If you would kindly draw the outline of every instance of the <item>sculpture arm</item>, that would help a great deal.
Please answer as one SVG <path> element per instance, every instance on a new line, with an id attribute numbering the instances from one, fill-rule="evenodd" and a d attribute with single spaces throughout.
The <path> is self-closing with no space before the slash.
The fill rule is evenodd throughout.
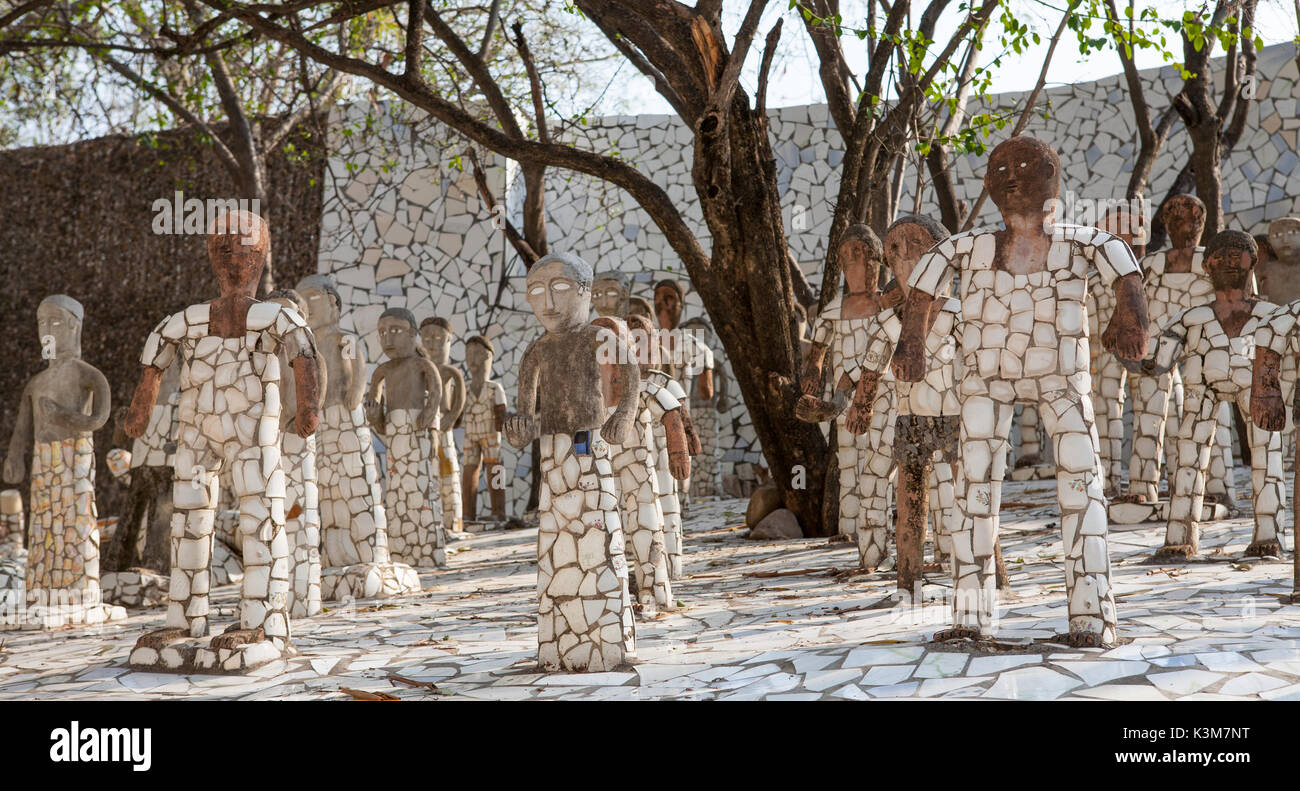
<path id="1" fill-rule="evenodd" d="M 161 386 L 163 371 L 153 366 L 147 366 L 143 369 L 141 379 L 134 392 L 125 420 L 124 429 L 127 436 L 133 438 L 139 438 L 146 430 Z"/>
<path id="2" fill-rule="evenodd" d="M 921 258 L 913 270 L 908 282 L 909 293 L 903 309 L 903 321 L 892 359 L 892 370 L 899 380 L 912 382 L 919 381 L 924 377 L 925 365 L 925 342 L 929 327 L 931 303 L 949 287 L 955 267 L 952 257 L 952 240 L 947 240 Z"/>
<path id="3" fill-rule="evenodd" d="M 96 431 L 107 423 L 111 410 L 111 395 L 108 381 L 101 372 L 84 362 L 78 361 L 78 369 L 87 377 L 82 383 L 82 392 L 91 395 L 91 412 L 87 414 L 79 410 L 66 408 L 52 399 L 42 398 L 42 404 L 46 418 L 54 425 L 69 432 L 83 433 Z"/>
<path id="4" fill-rule="evenodd" d="M 417 357 L 421 364 L 421 373 L 425 384 L 424 403 L 417 418 L 417 428 L 424 429 L 435 428 L 437 423 L 444 393 L 442 379 L 438 366 L 423 357 Z"/>
<path id="5" fill-rule="evenodd" d="M 537 364 L 535 341 L 525 352 L 521 363 L 517 381 L 516 402 L 516 412 L 505 419 L 502 429 L 508 443 L 517 449 L 522 449 L 538 435 L 535 414 L 540 369 Z"/>
<path id="6" fill-rule="evenodd" d="M 724 367 L 720 364 L 715 367 L 714 383 L 717 395 L 717 400 L 715 406 L 715 410 L 719 413 L 727 412 L 730 408 L 729 393 L 729 381 Z"/>
<path id="7" fill-rule="evenodd" d="M 294 424 L 294 432 L 304 439 L 315 432 L 319 425 L 321 412 L 321 379 L 317 357 L 304 354 L 294 358 L 292 364 L 296 397 Z"/>
<path id="8" fill-rule="evenodd" d="M 467 397 L 467 388 L 464 375 L 456 366 L 448 366 L 439 373 L 446 372 L 452 384 L 452 398 L 451 403 L 445 413 L 441 416 L 440 425 L 441 431 L 449 431 L 454 428 L 463 413 Z"/>
<path id="9" fill-rule="evenodd" d="M 365 395 L 365 413 L 367 421 L 376 431 L 383 433 L 385 428 L 385 410 L 382 402 L 384 387 L 384 382 L 389 364 L 385 362 L 377 367 L 369 382 L 369 388 Z"/>
<path id="10" fill-rule="evenodd" d="M 3 471 L 5 483 L 16 484 L 21 482 L 26 474 L 25 454 L 32 445 L 34 433 L 33 411 L 30 401 L 30 392 L 25 385 L 20 401 L 18 416 L 10 441 Z"/>
<path id="11" fill-rule="evenodd" d="M 1272 349 L 1257 347 L 1252 370 L 1252 381 L 1250 411 L 1252 420 L 1258 427 L 1267 431 L 1281 431 L 1285 425 L 1285 405 L 1282 398 L 1280 377 L 1281 363 L 1281 355 Z"/>
<path id="12" fill-rule="evenodd" d="M 1152 354 L 1141 362 L 1141 373 L 1158 375 L 1167 372 L 1182 361 L 1185 356 L 1187 329 L 1181 320 L 1181 313 L 1161 333 Z"/>
<path id="13" fill-rule="evenodd" d="M 1146 354 L 1148 346 L 1148 316 L 1146 300 L 1140 273 L 1135 271 L 1120 277 L 1114 284 L 1116 304 L 1111 320 L 1102 337 L 1103 348 L 1116 354 L 1119 358 L 1134 361 L 1141 360 Z"/>
<path id="14" fill-rule="evenodd" d="M 685 412 L 679 407 L 665 413 L 662 418 L 669 461 L 669 471 L 673 478 L 680 481 L 686 481 L 690 476 L 691 469 L 690 462 L 690 455 L 687 448 L 687 435 L 684 422 Z"/>
<path id="15" fill-rule="evenodd" d="M 821 343 L 814 341 L 810 348 L 807 360 L 805 362 L 800 382 L 800 388 L 804 395 L 814 396 L 818 395 L 821 388 L 822 368 L 828 346 Z"/>
<path id="16" fill-rule="evenodd" d="M 367 392 L 367 382 L 364 375 L 367 361 L 364 342 L 355 336 L 345 335 L 343 339 L 345 343 L 341 356 L 342 362 L 342 375 L 345 381 L 345 407 L 350 411 L 354 410 L 363 403 Z"/>

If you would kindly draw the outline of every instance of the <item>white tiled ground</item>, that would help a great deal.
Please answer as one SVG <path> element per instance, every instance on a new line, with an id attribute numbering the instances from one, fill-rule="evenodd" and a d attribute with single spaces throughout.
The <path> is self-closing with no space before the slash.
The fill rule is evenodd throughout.
<path id="1" fill-rule="evenodd" d="M 1206 527 L 1203 543 L 1207 561 L 1153 566 L 1142 562 L 1161 543 L 1164 525 L 1115 530 L 1111 540 L 1122 637 L 1131 641 L 1112 650 L 1075 650 L 1033 641 L 1065 628 L 1061 547 L 1052 501 L 1054 481 L 1007 483 L 1004 498 L 1004 546 L 1017 596 L 1003 607 L 999 649 L 974 652 L 957 646 L 932 647 L 924 640 L 946 623 L 947 609 L 937 604 L 916 624 L 888 610 L 863 609 L 894 589 L 886 573 L 840 580 L 829 569 L 848 570 L 856 561 L 854 545 L 817 539 L 753 543 L 742 539 L 741 500 L 697 504 L 687 522 L 687 577 L 673 588 L 684 608 L 638 628 L 638 663 L 628 672 L 544 675 L 535 671 L 535 530 L 478 533 L 448 546 L 450 569 L 423 574 L 424 592 L 294 622 L 298 657 L 263 668 L 248 677 L 180 676 L 132 672 L 124 666 L 128 651 L 141 631 L 162 626 L 161 609 L 100 629 L 0 634 L 0 699 L 272 698 L 287 699 L 347 698 L 340 687 L 417 699 L 837 699 L 968 697 L 1040 699 L 1300 698 L 1300 607 L 1282 604 L 1291 587 L 1290 561 L 1234 561 L 1250 539 L 1249 513 Z M 215 595 L 218 629 L 233 621 L 237 590 L 228 585 Z M 437 690 L 391 682 L 389 673 L 437 684 Z M 944 576 L 931 573 L 927 595 L 946 591 Z"/>

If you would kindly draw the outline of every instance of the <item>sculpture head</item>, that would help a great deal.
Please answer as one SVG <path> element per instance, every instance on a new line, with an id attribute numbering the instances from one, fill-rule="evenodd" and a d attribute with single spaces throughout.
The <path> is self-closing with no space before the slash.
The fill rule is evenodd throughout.
<path id="1" fill-rule="evenodd" d="M 637 315 L 627 316 L 626 322 L 629 332 L 629 340 L 636 360 L 642 373 L 654 368 L 658 368 L 662 365 L 660 346 L 655 328 L 647 317 Z"/>
<path id="2" fill-rule="evenodd" d="M 495 348 L 491 341 L 482 335 L 474 335 L 467 339 L 465 346 L 465 354 L 466 366 L 472 379 L 479 381 L 484 381 L 490 377 L 491 368 L 495 354 Z"/>
<path id="3" fill-rule="evenodd" d="M 664 279 L 655 284 L 654 291 L 654 308 L 658 321 L 659 326 L 664 329 L 676 329 L 680 322 L 684 304 L 684 289 L 679 281 L 672 279 Z"/>
<path id="4" fill-rule="evenodd" d="M 382 313 L 378 322 L 378 332 L 382 350 L 392 361 L 412 357 L 418 355 L 419 338 L 417 324 L 413 314 L 405 308 L 389 308 Z"/>
<path id="5" fill-rule="evenodd" d="M 334 284 L 332 278 L 327 275 L 319 274 L 305 277 L 298 282 L 296 290 L 305 301 L 307 307 L 306 320 L 313 331 L 317 331 L 337 325 L 341 314 L 341 297 Z"/>
<path id="6" fill-rule="evenodd" d="M 1203 265 L 1216 290 L 1244 289 L 1258 259 L 1257 245 L 1253 237 L 1247 233 L 1237 230 L 1224 230 L 1215 235 L 1206 247 Z"/>
<path id="7" fill-rule="evenodd" d="M 526 280 L 527 301 L 547 332 L 571 332 L 588 323 L 591 306 L 592 267 L 579 257 L 570 253 L 552 253 L 535 262 L 529 271 Z"/>
<path id="8" fill-rule="evenodd" d="M 938 222 L 928 216 L 912 214 L 900 216 L 888 229 L 884 241 L 885 259 L 894 277 L 903 290 L 904 295 L 908 293 L 907 283 L 915 266 L 928 251 L 948 236 L 946 229 Z"/>
<path id="9" fill-rule="evenodd" d="M 1206 219 L 1206 209 L 1204 203 L 1194 195 L 1181 194 L 1169 198 L 1160 210 L 1160 217 L 1168 232 L 1174 249 L 1187 249 L 1196 247 L 1200 240 L 1204 230 Z"/>
<path id="10" fill-rule="evenodd" d="M 59 294 L 46 297 L 38 306 L 37 313 L 38 333 L 42 348 L 42 356 L 49 360 L 78 359 L 81 355 L 81 333 L 84 316 L 84 308 L 78 301 L 67 295 Z"/>
<path id="11" fill-rule="evenodd" d="M 990 155 L 984 181 L 990 197 L 1005 218 L 1010 215 L 1041 217 L 1048 211 L 1049 202 L 1059 197 L 1061 164 L 1056 151 L 1047 143 L 1025 134 L 1006 140 L 995 147 Z"/>
<path id="12" fill-rule="evenodd" d="M 643 297 L 631 296 L 628 300 L 627 316 L 640 315 L 654 322 L 654 309 L 650 302 Z"/>
<path id="13" fill-rule="evenodd" d="M 435 364 L 442 365 L 449 365 L 451 346 L 454 334 L 447 319 L 440 317 L 428 317 L 420 323 L 419 332 L 421 342 Z"/>
<path id="14" fill-rule="evenodd" d="M 1269 247 L 1280 260 L 1295 261 L 1300 258 L 1300 218 L 1294 217 L 1285 217 L 1274 221 L 1269 225 L 1268 232 Z"/>
<path id="15" fill-rule="evenodd" d="M 211 266 L 222 296 L 237 296 L 254 297 L 270 250 L 269 226 L 264 219 L 254 213 L 240 210 L 219 214 L 208 232 L 206 244 Z"/>
<path id="16" fill-rule="evenodd" d="M 595 273 L 592 290 L 592 303 L 594 308 L 599 315 L 620 318 L 626 315 L 630 293 L 628 278 L 625 274 L 616 272 Z"/>
<path id="17" fill-rule="evenodd" d="M 883 247 L 879 239 L 868 225 L 857 223 L 846 228 L 838 241 L 839 261 L 849 293 L 858 294 L 874 291 L 878 285 L 880 264 L 883 258 Z"/>

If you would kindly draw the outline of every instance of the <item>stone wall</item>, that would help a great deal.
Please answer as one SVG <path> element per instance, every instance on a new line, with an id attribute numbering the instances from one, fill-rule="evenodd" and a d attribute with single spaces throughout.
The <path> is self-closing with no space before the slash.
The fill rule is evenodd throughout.
<path id="1" fill-rule="evenodd" d="M 34 312 L 41 298 L 62 291 L 84 305 L 83 357 L 108 377 L 114 408 L 127 405 L 139 376 L 139 356 L 147 334 L 162 317 L 189 304 L 216 296 L 216 285 L 209 268 L 202 238 L 194 235 L 155 235 L 153 202 L 182 190 L 186 198 L 226 198 L 232 194 L 232 182 L 209 148 L 185 129 L 150 137 L 110 136 L 66 146 L 0 150 L 0 280 L 0 331 L 12 356 L 0 374 L 0 441 L 7 444 L 17 412 L 21 389 L 30 376 L 43 368 Z M 318 155 L 300 164 L 278 155 L 270 164 L 271 205 L 264 208 L 273 229 L 275 265 L 281 281 L 293 282 L 316 267 L 324 158 Z M 95 435 L 100 515 L 116 514 L 116 490 L 103 460 L 112 443 L 112 421 Z M 27 497 L 27 483 L 19 487 Z"/>
<path id="2" fill-rule="evenodd" d="M 320 270 L 337 275 L 346 306 L 345 322 L 367 338 L 372 362 L 378 353 L 375 324 L 385 306 L 407 306 L 420 318 L 444 315 L 461 336 L 453 348 L 453 360 L 462 360 L 464 335 L 480 331 L 497 342 L 496 375 L 503 381 L 513 408 L 515 367 L 524 348 L 540 331 L 522 298 L 522 266 L 478 201 L 470 173 L 455 166 L 465 144 L 430 123 L 396 116 L 386 107 L 369 105 L 336 111 L 334 128 L 368 128 L 367 135 L 340 136 L 329 165 L 322 224 Z M 1297 211 L 1300 171 L 1296 154 L 1298 81 L 1293 43 L 1266 48 L 1260 53 L 1257 114 L 1223 172 L 1228 226 L 1260 232 L 1269 220 Z M 619 189 L 585 176 L 555 169 L 548 172 L 547 217 L 551 249 L 576 251 L 600 270 L 619 270 L 633 275 L 634 293 L 649 298 L 652 283 L 664 277 L 685 277 L 680 264 L 647 214 Z M 1122 198 L 1137 140 L 1121 75 L 1095 82 L 1051 88 L 1044 93 L 1048 117 L 1035 116 L 1027 132 L 1051 141 L 1063 157 L 1063 190 L 1088 198 Z M 770 123 L 790 247 L 816 287 L 838 186 L 842 144 L 823 104 L 771 110 Z M 707 235 L 690 180 L 691 135 L 676 116 L 603 117 L 580 129 L 580 146 L 617 153 L 663 185 L 707 247 Z M 740 400 L 718 423 L 724 472 L 751 476 L 762 456 Z M 1153 169 L 1148 196 L 1164 196 L 1190 147 L 1179 123 Z M 968 156 L 955 162 L 958 196 L 972 204 L 980 192 L 984 156 Z M 509 215 L 517 218 L 523 190 L 511 167 L 489 159 L 493 191 L 508 194 Z M 1159 104 L 1179 89 L 1181 81 L 1171 67 L 1143 72 L 1148 98 Z M 512 507 L 518 512 L 527 489 L 528 460 L 507 449 L 506 463 L 513 468 Z M 906 177 L 901 207 L 914 208 L 915 172 Z M 702 305 L 688 286 L 685 317 L 702 315 Z M 993 108 L 1019 106 L 1020 94 L 992 97 Z M 992 221 L 996 213 L 990 202 L 981 220 Z M 938 214 L 927 195 L 920 209 Z"/>

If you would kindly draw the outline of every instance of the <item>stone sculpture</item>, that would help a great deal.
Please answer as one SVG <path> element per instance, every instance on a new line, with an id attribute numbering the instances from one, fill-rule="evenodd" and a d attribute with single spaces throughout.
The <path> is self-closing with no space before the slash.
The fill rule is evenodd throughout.
<path id="1" fill-rule="evenodd" d="M 286 528 L 292 556 L 290 575 L 290 617 L 311 617 L 322 611 L 319 496 L 317 469 L 317 437 L 313 434 L 303 438 L 294 432 L 294 416 L 285 411 L 281 419 L 281 455 L 286 471 Z M 306 302 L 296 290 L 282 289 L 269 294 L 268 299 L 298 313 L 305 323 L 308 310 Z M 317 355 L 317 410 L 323 410 L 329 374 Z M 287 377 L 281 388 L 281 396 L 286 403 L 296 403 L 296 388 L 292 379 Z M 291 364 L 281 349 L 281 367 L 287 369 Z"/>
<path id="2" fill-rule="evenodd" d="M 421 322 L 420 329 L 421 344 L 439 371 L 443 387 L 439 425 L 433 429 L 439 435 L 434 444 L 435 459 L 431 460 L 438 478 L 444 524 L 445 528 L 456 533 L 463 533 L 461 466 L 452 428 L 460 421 L 465 407 L 466 397 L 465 376 L 459 367 L 450 363 L 451 346 L 454 334 L 448 321 L 440 317 L 430 317 Z"/>
<path id="3" fill-rule="evenodd" d="M 101 372 L 80 358 L 84 310 L 77 300 L 61 294 L 44 298 L 36 310 L 42 357 L 48 361 L 47 367 L 33 376 L 24 387 L 3 470 L 5 482 L 18 485 L 28 473 L 24 454 L 31 452 L 28 555 L 25 576 L 26 613 L 18 615 L 17 621 L 38 622 L 50 627 L 69 623 L 96 623 L 125 614 L 120 608 L 105 607 L 102 602 L 99 535 L 95 497 L 95 462 L 92 433 L 104 425 L 110 414 L 109 384 Z"/>
<path id="4" fill-rule="evenodd" d="M 494 344 L 484 336 L 475 334 L 466 341 L 465 350 L 466 364 L 469 374 L 468 390 L 464 415 L 465 433 L 465 461 L 462 490 L 465 494 L 463 515 L 465 521 L 476 521 L 479 477 L 481 470 L 486 469 L 491 516 L 494 521 L 502 522 L 506 520 L 505 506 L 506 492 L 505 468 L 501 466 L 501 432 L 505 419 L 507 402 L 503 386 L 492 378 L 491 372 L 495 351 Z"/>
<path id="5" fill-rule="evenodd" d="M 1069 621 L 1068 642 L 1079 647 L 1114 643 L 1117 623 L 1110 578 L 1106 517 L 1091 399 L 1090 362 L 1086 297 L 1089 266 L 1095 266 L 1103 282 L 1114 285 L 1117 307 L 1101 341 L 1125 360 L 1145 357 L 1147 317 L 1140 272 L 1130 248 L 1121 240 L 1097 229 L 1051 223 L 1051 202 L 1059 198 L 1060 162 L 1051 146 L 1025 135 L 1000 143 L 991 154 L 984 181 L 1005 222 L 1005 230 L 981 229 L 953 236 L 923 258 L 912 273 L 904 324 L 891 366 L 898 379 L 917 382 L 926 376 L 926 324 L 933 302 L 947 292 L 954 270 L 961 276 L 963 374 L 958 387 L 962 421 L 957 501 L 963 519 L 953 535 L 954 628 L 938 632 L 934 639 L 977 638 L 989 631 L 994 610 L 994 555 L 1011 417 L 1016 402 L 1037 404 L 1053 443 L 1063 538 Z"/>
<path id="6" fill-rule="evenodd" d="M 630 296 L 630 282 L 627 274 L 612 272 L 599 272 L 594 275 L 592 290 L 592 306 L 600 317 L 622 318 L 628 314 Z M 652 312 L 646 304 L 647 311 Z"/>
<path id="7" fill-rule="evenodd" d="M 1270 316 L 1278 306 L 1249 296 L 1248 286 L 1258 253 L 1254 239 L 1242 231 L 1228 230 L 1216 234 L 1204 250 L 1204 271 L 1214 287 L 1213 300 L 1179 311 L 1164 324 L 1153 356 L 1142 363 L 1143 371 L 1158 375 L 1181 363 L 1185 398 L 1183 415 L 1177 435 L 1179 467 L 1174 470 L 1166 540 L 1156 557 L 1192 557 L 1199 552 L 1199 527 L 1220 403 L 1234 404 L 1249 415 L 1257 331 L 1263 334 L 1267 349 L 1272 346 Z M 1279 434 L 1251 425 L 1250 440 L 1255 519 L 1254 535 L 1246 555 L 1281 555 L 1277 514 L 1285 495 Z"/>
<path id="8" fill-rule="evenodd" d="M 539 663 L 543 670 L 598 671 L 616 668 L 635 656 L 634 620 L 628 588 L 624 538 L 617 502 L 617 487 L 610 464 L 610 441 L 626 442 L 632 435 L 638 399 L 639 369 L 622 335 L 589 323 L 593 269 L 575 254 L 553 253 L 537 261 L 526 275 L 527 301 L 546 331 L 527 347 L 519 368 L 516 413 L 507 417 L 503 432 L 512 446 L 521 449 L 537 437 L 541 442 L 538 545 Z M 601 359 L 616 363 L 622 390 L 612 414 L 606 411 L 601 394 Z"/>
<path id="9" fill-rule="evenodd" d="M 711 398 L 702 396 L 697 386 L 689 404 L 692 425 L 699 440 L 700 451 L 693 458 L 691 482 L 689 488 L 692 498 L 716 497 L 721 493 L 718 460 L 718 415 L 727 412 L 731 407 L 728 395 L 728 380 L 723 367 L 715 358 L 713 373 L 713 392 Z M 700 316 L 683 321 L 680 328 L 685 332 L 694 335 L 711 353 L 716 341 L 711 324 Z"/>
<path id="10" fill-rule="evenodd" d="M 880 241 L 866 224 L 849 225 L 838 241 L 839 259 L 848 294 L 837 294 L 818 315 L 812 334 L 812 344 L 801 375 L 800 385 L 803 395 L 794 406 L 797 419 L 817 423 L 834 419 L 840 492 L 839 533 L 857 541 L 861 567 L 874 570 L 888 559 L 888 480 L 893 464 L 895 392 L 893 387 L 880 388 L 875 395 L 870 422 L 863 432 L 854 433 L 840 416 L 853 397 L 858 381 L 860 358 L 866 352 L 873 316 L 890 304 L 881 299 L 878 286 L 883 249 Z M 828 362 L 830 367 L 832 393 L 829 400 L 823 398 L 823 366 Z"/>
<path id="11" fill-rule="evenodd" d="M 387 450 L 385 509 L 388 518 L 390 549 L 393 557 L 414 567 L 446 567 L 445 536 L 441 507 L 441 493 L 430 463 L 441 434 L 429 431 L 439 425 L 440 408 L 444 391 L 438 368 L 420 345 L 418 329 L 414 316 L 404 308 L 389 308 L 380 315 L 378 333 L 382 349 L 389 359 L 377 367 L 372 375 L 366 403 L 367 417 L 372 427 L 383 437 Z"/>
<path id="12" fill-rule="evenodd" d="M 1118 358 L 1099 343 L 1090 343 L 1091 369 L 1094 381 L 1092 397 L 1102 466 L 1103 490 L 1108 500 L 1112 500 L 1119 495 L 1125 467 L 1122 450 L 1124 435 L 1123 414 L 1127 393 L 1127 371 Z M 1088 301 L 1089 338 L 1098 338 L 1111 319 L 1114 308 L 1114 295 L 1094 269 L 1090 274 Z M 1123 240 L 1138 255 L 1134 242 L 1141 218 L 1130 211 L 1126 205 L 1120 204 L 1111 207 L 1098 224 L 1098 228 Z"/>
<path id="13" fill-rule="evenodd" d="M 299 314 L 274 302 L 259 302 L 254 297 L 269 251 L 269 228 L 261 217 L 245 211 L 221 214 L 207 235 L 207 250 L 221 293 L 216 300 L 191 306 L 160 321 L 146 343 L 140 359 L 144 370 L 126 419 L 126 434 L 138 438 L 147 427 L 163 373 L 178 356 L 182 362 L 173 499 L 173 559 L 166 628 L 141 637 L 129 658 L 133 667 L 183 671 L 243 672 L 294 652 L 288 614 L 290 549 L 285 524 L 286 479 L 281 456 L 281 387 L 289 372 L 281 373 L 280 353 L 290 360 L 296 392 L 293 428 L 300 438 L 310 436 L 319 424 L 318 375 L 314 337 Z M 238 500 L 244 564 L 239 623 L 205 644 L 209 628 L 210 565 L 219 471 L 230 467 L 233 491 Z"/>
<path id="14" fill-rule="evenodd" d="M 1284 304 L 1300 298 L 1300 217 L 1285 217 L 1273 221 L 1268 227 L 1267 242 L 1268 256 L 1261 248 L 1257 268 L 1257 275 L 1260 294 L 1266 299 L 1277 304 Z"/>
<path id="15" fill-rule="evenodd" d="M 316 339 L 318 353 L 326 373 L 326 385 L 320 429 L 317 434 L 317 482 L 321 528 L 322 599 L 331 601 L 393 596 L 420 590 L 418 575 L 408 564 L 392 562 L 388 541 L 388 525 L 371 433 L 362 405 L 367 387 L 365 347 L 358 338 L 340 327 L 341 298 L 328 275 L 311 275 L 300 280 L 296 289 L 307 303 L 307 318 Z"/>

